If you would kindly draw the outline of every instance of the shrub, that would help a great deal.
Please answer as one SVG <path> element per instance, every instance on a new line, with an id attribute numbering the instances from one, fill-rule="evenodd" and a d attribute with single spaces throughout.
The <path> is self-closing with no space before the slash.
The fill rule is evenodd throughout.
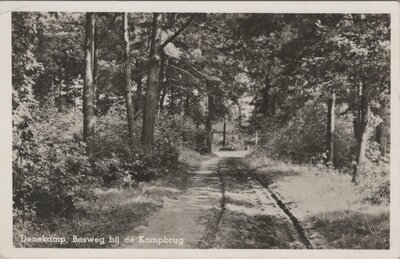
<path id="1" fill-rule="evenodd" d="M 153 152 L 147 155 L 143 150 L 140 141 L 142 126 L 142 121 L 139 119 L 135 121 L 134 138 L 134 142 L 131 147 L 128 141 L 128 132 L 125 106 L 116 103 L 110 108 L 106 114 L 98 118 L 96 134 L 96 157 L 98 161 L 96 167 L 98 175 L 110 182 L 118 182 L 124 177 L 122 172 L 130 171 L 134 177 L 147 180 L 156 178 L 178 167 L 179 150 L 185 145 L 191 145 L 187 142 L 183 141 L 182 134 L 183 131 L 191 131 L 193 126 L 186 118 L 180 115 L 169 115 L 161 114 L 156 121 Z"/>
<path id="2" fill-rule="evenodd" d="M 323 104 L 315 105 L 313 103 L 309 103 L 300 109 L 292 119 L 285 124 L 277 124 L 271 121 L 266 125 L 275 125 L 274 128 L 268 127 L 264 130 L 264 137 L 262 140 L 262 144 L 268 151 L 269 156 L 277 157 L 297 162 L 303 162 L 311 158 L 324 153 L 325 141 L 325 134 L 326 130 L 325 126 L 326 122 L 326 108 Z M 266 135 L 265 132 L 269 132 Z"/>
<path id="3" fill-rule="evenodd" d="M 126 118 L 126 109 L 124 105 L 114 104 L 108 111 L 105 115 L 98 117 L 96 127 L 96 157 L 98 161 L 102 161 L 109 158 L 117 158 L 122 159 L 128 157 L 130 152 L 129 142 L 127 141 L 128 137 L 128 130 Z M 139 129 L 141 128 L 141 121 L 135 121 L 135 132 L 136 140 L 138 140 L 140 135 Z M 135 147 L 139 145 L 139 143 L 135 143 Z"/>
<path id="4" fill-rule="evenodd" d="M 22 220 L 35 221 L 47 220 L 55 216 L 70 217 L 75 209 L 75 204 L 82 199 L 93 197 L 90 186 L 93 180 L 89 173 L 90 166 L 87 158 L 84 154 L 84 146 L 78 137 L 81 119 L 75 112 L 61 114 L 51 109 L 45 110 L 45 115 L 37 113 L 33 114 L 28 121 L 28 127 L 23 127 L 26 122 L 16 110 L 13 116 L 13 186 L 14 216 L 16 221 Z"/>

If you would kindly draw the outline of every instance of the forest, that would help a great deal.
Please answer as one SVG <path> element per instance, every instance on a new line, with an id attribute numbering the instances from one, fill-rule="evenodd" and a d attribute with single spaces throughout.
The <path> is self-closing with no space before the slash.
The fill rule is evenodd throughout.
<path id="1" fill-rule="evenodd" d="M 390 142 L 390 15 L 384 14 L 141 13 L 12 12 L 12 63 L 13 205 L 14 245 L 18 247 L 50 247 L 58 245 L 21 242 L 21 235 L 32 236 L 98 236 L 140 234 L 139 226 L 148 225 L 147 234 L 161 235 L 157 227 L 146 221 L 149 216 L 160 223 L 169 207 L 179 206 L 183 218 L 187 207 L 187 232 L 204 233 L 199 237 L 182 234 L 187 248 L 389 248 Z M 207 215 L 201 214 L 192 201 L 198 187 L 215 188 L 221 196 L 219 200 L 210 197 Z M 255 186 L 266 189 L 266 193 L 246 200 L 249 205 L 239 196 Z M 69 247 L 109 247 L 114 245 L 70 243 Z M 277 204 L 274 208 L 262 205 L 265 195 Z M 206 225 L 194 220 L 203 217 L 209 221 Z M 272 234 L 270 238 L 259 233 L 260 229 Z M 253 216 L 250 207 L 261 210 Z M 195 173 L 213 171 L 210 176 Z"/>

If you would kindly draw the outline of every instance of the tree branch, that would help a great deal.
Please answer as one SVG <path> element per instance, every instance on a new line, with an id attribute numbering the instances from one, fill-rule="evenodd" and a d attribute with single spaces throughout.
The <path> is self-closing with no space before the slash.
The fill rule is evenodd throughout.
<path id="1" fill-rule="evenodd" d="M 125 72 L 111 62 L 107 60 L 102 60 L 106 62 L 114 68 L 118 70 L 120 73 L 124 73 Z M 101 64 L 100 66 L 102 66 Z"/>
<path id="2" fill-rule="evenodd" d="M 182 85 L 172 84 L 174 83 L 170 84 L 170 86 L 181 90 L 186 93 L 191 94 L 189 95 L 193 95 L 193 92 L 189 90 L 186 88 L 185 89 Z"/>
<path id="3" fill-rule="evenodd" d="M 62 22 L 59 24 L 66 25 L 72 25 L 76 26 L 77 25 L 83 27 L 85 27 L 85 24 L 77 22 Z"/>
<path id="4" fill-rule="evenodd" d="M 186 74 L 193 78 L 197 83 L 201 84 L 200 80 L 189 72 L 185 70 L 175 66 L 171 64 L 169 64 L 169 66 Z"/>
<path id="5" fill-rule="evenodd" d="M 352 110 L 352 107 L 346 107 L 348 108 L 344 111 L 340 113 L 337 114 L 340 116 L 345 115 L 346 114 Z"/>
<path id="6" fill-rule="evenodd" d="M 196 16 L 196 14 L 192 14 L 192 15 L 186 23 L 177 31 L 168 39 L 163 43 L 161 44 L 160 48 L 162 49 L 168 44 L 174 40 L 181 32 L 185 30 L 194 19 Z"/>
<path id="7" fill-rule="evenodd" d="M 192 65 L 187 63 L 183 63 L 189 66 L 190 67 L 201 76 L 206 80 L 211 81 L 220 81 L 220 79 L 219 78 L 214 76 L 214 77 L 207 74 L 201 71 L 200 71 Z"/>

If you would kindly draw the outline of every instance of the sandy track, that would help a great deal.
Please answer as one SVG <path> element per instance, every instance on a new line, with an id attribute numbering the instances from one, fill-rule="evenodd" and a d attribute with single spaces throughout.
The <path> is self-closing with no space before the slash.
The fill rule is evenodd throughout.
<path id="1" fill-rule="evenodd" d="M 241 157 L 246 153 L 231 152 L 231 153 L 218 152 L 216 157 L 203 161 L 197 170 L 192 171 L 186 189 L 178 194 L 175 199 L 165 199 L 162 208 L 148 219 L 146 225 L 135 229 L 132 233 L 139 233 L 134 236 L 135 242 L 128 244 L 124 244 L 124 248 L 260 248 L 269 249 L 305 248 L 298 236 L 290 218 L 280 206 L 269 190 L 258 181 L 254 177 L 245 167 L 241 161 Z"/>
<path id="2" fill-rule="evenodd" d="M 225 199 L 224 210 L 217 234 L 214 246 L 221 248 L 262 248 L 266 249 L 299 248 L 305 248 L 298 236 L 295 229 L 290 219 L 282 209 L 278 205 L 276 201 L 268 190 L 258 182 L 248 170 L 242 164 L 240 158 L 233 158 L 225 159 L 220 163 L 219 170 L 225 188 Z"/>
<path id="3" fill-rule="evenodd" d="M 198 170 L 193 171 L 189 181 L 187 190 L 180 195 L 177 199 L 169 199 L 165 201 L 162 209 L 157 213 L 148 219 L 147 225 L 135 230 L 139 235 L 135 243 L 124 246 L 131 248 L 197 248 L 202 237 L 206 235 L 207 227 L 206 223 L 210 217 L 215 217 L 214 210 L 220 208 L 220 202 L 222 197 L 220 181 L 216 172 L 217 165 L 221 158 L 217 157 L 204 161 L 201 165 Z M 142 240 L 147 241 L 143 237 L 152 238 L 163 238 L 162 244 L 150 242 L 141 242 L 140 236 L 142 236 Z M 164 237 L 171 240 L 164 244 Z M 179 244 L 180 238 L 183 239 L 183 243 Z"/>

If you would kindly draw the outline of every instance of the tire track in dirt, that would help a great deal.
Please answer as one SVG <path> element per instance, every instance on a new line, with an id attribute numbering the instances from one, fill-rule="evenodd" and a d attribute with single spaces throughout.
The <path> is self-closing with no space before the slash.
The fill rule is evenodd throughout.
<path id="1" fill-rule="evenodd" d="M 208 230 L 206 235 L 201 245 L 199 246 L 202 248 L 213 248 L 215 245 L 217 235 L 222 221 L 223 215 L 225 211 L 226 200 L 225 189 L 225 184 L 222 175 L 220 171 L 220 165 L 222 161 L 219 161 L 217 165 L 216 172 L 218 176 L 220 183 L 221 197 L 220 202 L 220 206 L 218 214 L 216 219 L 214 223 L 209 224 L 207 228 Z"/>
<path id="2" fill-rule="evenodd" d="M 303 248 L 307 246 L 301 242 L 297 236 L 297 231 L 293 226 L 291 221 L 280 207 L 276 203 L 274 199 L 260 183 L 252 177 L 240 158 L 234 157 L 228 157 L 220 161 L 217 172 L 221 182 L 221 188 L 223 195 L 218 222 L 212 225 L 213 233 L 212 237 L 207 248 L 240 248 L 273 249 Z"/>
<path id="3" fill-rule="evenodd" d="M 215 223 L 220 214 L 219 208 L 221 204 L 221 185 L 217 173 L 217 165 L 220 159 L 219 157 L 214 157 L 207 160 L 203 161 L 197 169 L 190 172 L 190 176 L 187 188 L 184 190 L 177 190 L 177 197 L 174 199 L 165 198 L 162 208 L 148 219 L 147 224 L 133 230 L 132 235 L 140 242 L 135 242 L 121 247 L 129 248 L 209 248 L 208 241 L 203 239 L 207 236 L 210 241 L 215 235 L 207 225 L 211 221 Z M 146 238 L 160 238 L 183 239 L 182 244 L 170 242 L 158 243 L 149 242 L 141 243 L 141 237 Z"/>
<path id="4" fill-rule="evenodd" d="M 313 249 L 312 245 L 308 239 L 305 234 L 305 231 L 301 225 L 299 221 L 291 212 L 278 196 L 273 192 L 269 186 L 262 181 L 257 174 L 253 173 L 252 174 L 253 178 L 258 182 L 268 191 L 271 196 L 275 201 L 279 207 L 289 218 L 297 232 L 301 241 L 307 249 Z"/>

